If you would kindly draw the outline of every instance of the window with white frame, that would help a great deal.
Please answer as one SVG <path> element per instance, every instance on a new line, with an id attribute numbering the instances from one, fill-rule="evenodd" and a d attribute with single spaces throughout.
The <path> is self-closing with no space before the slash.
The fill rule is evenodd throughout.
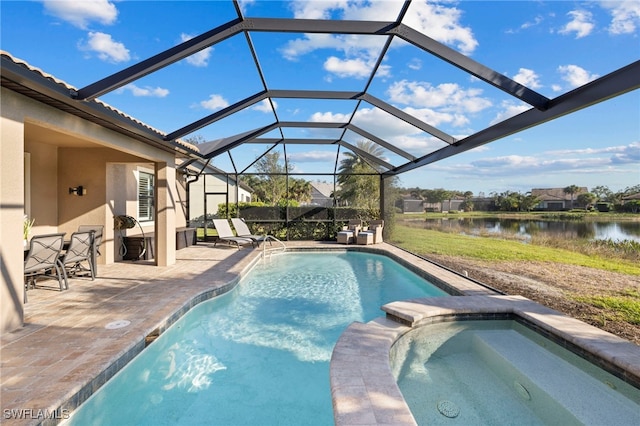
<path id="1" fill-rule="evenodd" d="M 138 171 L 138 221 L 150 221 L 154 220 L 154 175 L 150 173 L 142 171 Z"/>

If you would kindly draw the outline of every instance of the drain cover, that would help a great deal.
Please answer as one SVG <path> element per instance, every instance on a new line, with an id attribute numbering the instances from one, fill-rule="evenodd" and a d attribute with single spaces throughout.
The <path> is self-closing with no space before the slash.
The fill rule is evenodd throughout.
<path id="1" fill-rule="evenodd" d="M 450 401 L 445 400 L 438 402 L 437 407 L 439 412 L 443 415 L 449 418 L 454 418 L 458 416 L 460 411 L 457 405 Z"/>
<path id="2" fill-rule="evenodd" d="M 130 321 L 126 320 L 117 320 L 107 324 L 105 327 L 107 329 L 117 329 L 125 327 L 129 325 L 130 325 Z"/>

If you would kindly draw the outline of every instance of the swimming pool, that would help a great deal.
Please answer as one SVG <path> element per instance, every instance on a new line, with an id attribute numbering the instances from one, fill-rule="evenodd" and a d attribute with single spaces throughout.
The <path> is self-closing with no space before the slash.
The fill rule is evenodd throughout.
<path id="1" fill-rule="evenodd" d="M 640 425 L 640 391 L 519 323 L 511 320 L 483 320 L 479 321 L 455 321 L 420 327 L 405 334 L 394 345 L 391 352 L 391 363 L 400 389 L 417 423 L 433 425 L 506 424 L 619 425 Z"/>
<path id="2" fill-rule="evenodd" d="M 344 329 L 354 321 L 366 322 L 380 315 L 380 306 L 394 300 L 430 296 L 447 296 L 444 292 L 385 256 L 352 252 L 326 253 L 294 253 L 272 257 L 271 261 L 259 264 L 233 291 L 198 305 L 178 321 L 74 412 L 68 425 L 217 424 L 333 424 L 333 416 L 328 374 L 329 362 L 334 344 Z"/>

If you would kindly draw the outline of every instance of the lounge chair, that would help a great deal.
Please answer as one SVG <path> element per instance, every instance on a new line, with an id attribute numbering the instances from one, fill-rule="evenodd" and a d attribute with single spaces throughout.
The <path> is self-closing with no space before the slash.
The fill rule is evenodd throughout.
<path id="1" fill-rule="evenodd" d="M 64 244 L 64 237 L 65 233 L 58 233 L 54 234 L 38 235 L 31 237 L 29 251 L 24 261 L 24 277 L 25 281 L 24 302 L 27 303 L 27 291 L 30 285 L 35 286 L 37 277 L 51 277 L 48 273 L 55 271 L 61 291 L 65 289 L 65 282 L 62 267 L 59 260 L 60 253 Z"/>
<path id="2" fill-rule="evenodd" d="M 239 250 L 241 245 L 251 244 L 253 248 L 255 242 L 251 238 L 239 237 L 234 234 L 232 230 L 228 220 L 224 219 L 213 219 L 212 221 L 214 226 L 217 231 L 218 235 L 218 239 L 214 241 L 214 248 L 218 241 L 222 241 L 226 242 L 230 244 L 235 244 Z"/>
<path id="3" fill-rule="evenodd" d="M 88 273 L 93 281 L 95 278 L 94 272 L 93 257 L 95 231 L 91 230 L 90 231 L 76 232 L 72 233 L 70 242 L 65 254 L 60 256 L 60 263 L 63 268 L 65 287 L 68 288 L 68 276 L 77 276 L 81 273 Z M 84 264 L 86 261 L 86 267 Z"/>
<path id="4" fill-rule="evenodd" d="M 357 236 L 360 231 L 362 227 L 362 220 L 353 219 L 349 221 L 347 226 L 343 227 L 343 230 L 338 232 L 337 237 L 337 242 L 339 243 L 346 244 L 355 243 Z"/>
<path id="5" fill-rule="evenodd" d="M 100 249 L 101 242 L 103 238 L 104 225 L 80 225 L 78 228 L 78 232 L 94 231 L 94 241 L 93 254 L 91 259 L 94 277 L 97 276 L 97 262 L 96 260 L 98 256 L 101 256 Z"/>
<path id="6" fill-rule="evenodd" d="M 371 220 L 368 229 L 359 232 L 357 238 L 357 243 L 365 245 L 370 244 L 375 244 L 383 242 L 383 234 L 384 220 Z"/>
<path id="7" fill-rule="evenodd" d="M 266 241 L 266 235 L 258 235 L 252 234 L 246 223 L 244 219 L 238 218 L 231 218 L 231 221 L 236 232 L 238 237 L 249 238 L 255 242 L 259 246 L 260 242 Z"/>

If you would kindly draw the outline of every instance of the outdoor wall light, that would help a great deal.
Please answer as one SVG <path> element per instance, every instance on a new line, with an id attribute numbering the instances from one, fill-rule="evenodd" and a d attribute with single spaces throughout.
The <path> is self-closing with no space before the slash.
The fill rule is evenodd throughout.
<path id="1" fill-rule="evenodd" d="M 75 187 L 70 187 L 69 190 L 69 194 L 80 196 L 86 195 L 87 191 L 83 186 L 79 186 Z"/>

